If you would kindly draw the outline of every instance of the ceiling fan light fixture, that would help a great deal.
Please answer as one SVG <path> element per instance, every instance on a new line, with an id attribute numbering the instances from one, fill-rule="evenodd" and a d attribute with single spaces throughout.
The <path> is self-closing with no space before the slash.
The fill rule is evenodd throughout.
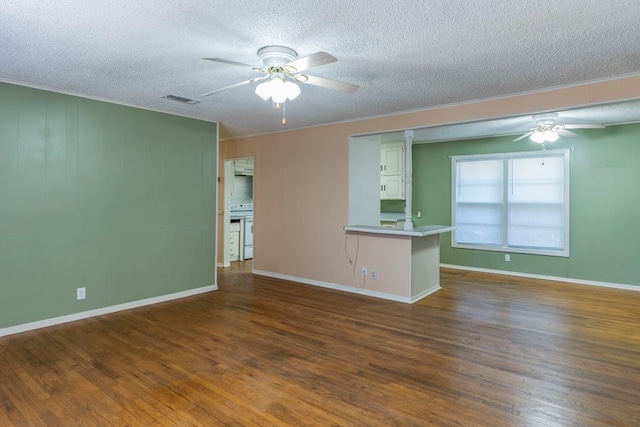
<path id="1" fill-rule="evenodd" d="M 554 142 L 559 139 L 559 134 L 555 130 L 547 128 L 540 128 L 533 132 L 530 137 L 531 140 L 537 143 L 542 144 L 546 142 Z"/>
<path id="2" fill-rule="evenodd" d="M 291 100 L 295 99 L 301 92 L 301 91 L 298 85 L 292 82 L 279 77 L 275 77 L 268 81 L 260 84 L 255 88 L 255 93 L 263 99 L 267 101 L 270 97 L 274 103 L 284 103 L 287 99 Z"/>

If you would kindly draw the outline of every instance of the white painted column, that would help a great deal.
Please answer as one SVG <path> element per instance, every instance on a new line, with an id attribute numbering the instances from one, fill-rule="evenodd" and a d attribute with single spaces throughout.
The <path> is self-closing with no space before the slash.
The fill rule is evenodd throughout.
<path id="1" fill-rule="evenodd" d="M 405 217 L 404 230 L 413 230 L 412 213 L 412 142 L 414 134 L 414 130 L 405 130 L 404 134 L 405 138 L 405 199 L 406 203 L 405 210 Z"/>

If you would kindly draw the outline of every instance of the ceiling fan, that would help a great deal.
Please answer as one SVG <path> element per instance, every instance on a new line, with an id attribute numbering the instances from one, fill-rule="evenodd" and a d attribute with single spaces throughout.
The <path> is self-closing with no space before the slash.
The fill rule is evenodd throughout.
<path id="1" fill-rule="evenodd" d="M 266 100 L 270 98 L 277 104 L 282 103 L 289 99 L 293 99 L 301 92 L 294 82 L 304 83 L 316 86 L 348 92 L 357 92 L 358 86 L 351 84 L 310 75 L 302 72 L 311 68 L 338 61 L 335 57 L 325 52 L 318 52 L 299 58 L 294 50 L 288 47 L 271 45 L 260 48 L 257 53 L 262 62 L 262 66 L 256 66 L 220 58 L 202 58 L 209 61 L 249 68 L 258 73 L 264 73 L 263 76 L 247 80 L 206 93 L 201 96 L 209 96 L 230 89 L 252 83 L 264 82 L 255 89 L 257 94 Z"/>
<path id="2" fill-rule="evenodd" d="M 543 144 L 546 142 L 555 142 L 560 136 L 567 137 L 576 137 L 580 135 L 567 129 L 605 128 L 604 124 L 557 124 L 556 121 L 558 117 L 558 113 L 546 113 L 542 114 L 539 114 L 532 117 L 536 127 L 530 129 L 530 131 L 512 141 L 519 141 L 527 137 L 536 143 Z"/>

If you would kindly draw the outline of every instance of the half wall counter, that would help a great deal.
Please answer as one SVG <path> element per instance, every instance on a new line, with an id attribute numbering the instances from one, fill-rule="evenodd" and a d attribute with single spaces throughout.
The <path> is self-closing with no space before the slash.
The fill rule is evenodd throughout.
<path id="1" fill-rule="evenodd" d="M 349 257 L 356 285 L 371 295 L 402 302 L 413 303 L 440 289 L 440 234 L 454 230 L 453 226 L 437 225 L 429 225 L 407 230 L 373 226 L 355 225 L 344 227 L 346 235 L 345 249 L 354 255 Z M 367 274 L 362 274 L 362 267 L 367 267 Z M 375 270 L 375 278 L 370 275 Z"/>

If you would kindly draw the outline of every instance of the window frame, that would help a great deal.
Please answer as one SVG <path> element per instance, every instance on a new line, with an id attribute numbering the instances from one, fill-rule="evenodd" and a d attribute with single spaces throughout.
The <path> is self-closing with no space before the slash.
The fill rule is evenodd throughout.
<path id="1" fill-rule="evenodd" d="M 502 160 L 504 177 L 502 185 L 503 198 L 502 209 L 502 245 L 486 245 L 462 243 L 457 243 L 456 230 L 452 230 L 451 243 L 452 248 L 504 252 L 566 257 L 570 257 L 570 154 L 570 149 L 559 149 L 540 152 L 536 151 L 466 155 L 451 156 L 451 224 L 456 226 L 457 186 L 458 182 L 457 169 L 457 162 L 473 160 Z M 509 212 L 508 191 L 510 179 L 509 170 L 509 159 L 538 158 L 542 161 L 549 157 L 562 157 L 564 162 L 563 203 L 563 249 L 559 250 L 516 246 L 509 246 L 508 242 L 509 220 Z"/>

